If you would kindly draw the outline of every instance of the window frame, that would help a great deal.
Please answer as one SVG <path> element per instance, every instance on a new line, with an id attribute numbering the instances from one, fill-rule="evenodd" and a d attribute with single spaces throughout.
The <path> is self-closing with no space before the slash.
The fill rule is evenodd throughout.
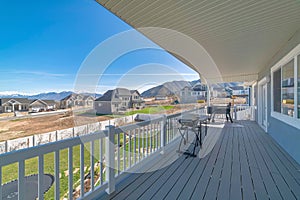
<path id="1" fill-rule="evenodd" d="M 298 60 L 298 56 L 300 55 L 300 44 L 299 44 L 287 54 L 274 65 L 271 68 L 271 117 L 272 117 L 292 126 L 297 128 L 300 129 L 300 118 L 298 118 L 297 108 L 298 98 L 297 92 L 298 84 L 297 79 L 298 81 L 298 67 L 297 62 L 300 62 L 300 60 Z M 274 72 L 281 68 L 281 90 L 282 88 L 282 67 L 284 66 L 292 60 L 294 60 L 294 115 L 293 117 L 283 114 L 282 111 L 280 113 L 276 111 L 274 111 L 274 83 L 273 85 L 274 77 Z M 282 102 L 282 91 L 281 93 L 281 97 L 280 101 Z"/>

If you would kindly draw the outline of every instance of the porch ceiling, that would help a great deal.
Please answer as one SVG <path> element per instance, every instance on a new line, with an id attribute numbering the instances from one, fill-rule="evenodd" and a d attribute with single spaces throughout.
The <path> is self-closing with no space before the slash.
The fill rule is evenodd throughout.
<path id="1" fill-rule="evenodd" d="M 264 1 L 251 0 L 249 1 L 226 1 L 222 0 L 200 1 L 195 0 L 191 1 L 181 0 L 157 0 L 153 1 L 145 0 L 96 0 L 103 6 L 132 26 L 137 29 L 143 27 L 158 27 L 170 29 L 178 31 L 196 40 L 211 56 L 218 68 L 224 81 L 249 81 L 257 79 L 257 75 L 276 53 L 300 28 L 300 1 L 291 0 L 279 1 L 268 0 Z M 138 30 L 163 48 L 164 48 L 163 38 L 172 39 L 172 34 L 159 37 L 155 36 L 155 30 L 150 32 L 148 31 Z M 206 66 L 205 62 L 196 64 L 190 62 L 174 53 L 171 53 L 176 57 L 200 73 L 202 69 Z"/>

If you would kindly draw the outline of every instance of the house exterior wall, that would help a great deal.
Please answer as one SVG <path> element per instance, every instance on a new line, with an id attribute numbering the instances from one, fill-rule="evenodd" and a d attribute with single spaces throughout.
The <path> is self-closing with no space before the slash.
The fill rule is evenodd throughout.
<path id="1" fill-rule="evenodd" d="M 268 106 L 267 112 L 268 124 L 267 130 L 270 135 L 300 164 L 300 144 L 299 146 L 300 138 L 300 130 L 294 126 L 290 125 L 283 121 L 274 117 L 272 117 L 271 112 L 272 109 L 271 104 L 271 100 L 272 96 L 271 93 L 272 89 L 271 84 L 271 80 L 267 84 L 268 92 L 268 96 L 267 100 Z M 271 68 L 277 63 L 300 43 L 300 29 L 293 37 L 289 39 L 285 46 L 279 51 L 275 55 L 259 74 L 259 80 L 265 77 L 271 77 Z M 300 118 L 296 123 L 300 123 Z"/>
<path id="2" fill-rule="evenodd" d="M 180 92 L 179 99 L 180 97 L 180 103 L 184 104 L 193 103 L 197 103 L 197 99 L 198 100 L 206 99 L 206 91 L 196 91 L 190 88 L 187 87 L 183 88 Z"/>
<path id="3" fill-rule="evenodd" d="M 129 103 L 129 108 L 133 108 L 140 109 L 144 107 L 145 107 L 145 102 L 140 95 L 140 94 L 135 91 L 136 92 L 132 93 L 131 97 L 131 101 Z"/>
<path id="4" fill-rule="evenodd" d="M 43 111 L 47 110 L 47 105 L 40 103 L 42 102 L 37 101 L 33 103 L 29 106 L 29 112 L 38 112 L 43 110 Z"/>
<path id="5" fill-rule="evenodd" d="M 2 105 L 0 110 L 5 113 L 9 112 L 20 111 L 28 111 L 29 107 L 29 103 L 15 103 L 13 106 L 11 103 L 7 103 L 7 102 L 3 104 Z"/>
<path id="6" fill-rule="evenodd" d="M 94 104 L 94 109 L 96 110 L 96 114 L 111 114 L 113 113 L 112 109 L 112 105 L 111 102 L 107 101 L 95 101 Z"/>

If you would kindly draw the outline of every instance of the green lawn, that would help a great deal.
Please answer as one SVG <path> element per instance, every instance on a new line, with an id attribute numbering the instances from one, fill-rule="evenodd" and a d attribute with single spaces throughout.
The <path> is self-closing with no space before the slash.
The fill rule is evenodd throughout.
<path id="1" fill-rule="evenodd" d="M 146 132 L 140 133 L 140 138 L 136 132 L 136 139 L 133 135 L 129 145 L 129 135 L 125 136 L 125 141 L 124 138 L 124 133 L 120 133 L 120 146 L 119 150 L 120 156 L 120 170 L 123 171 L 124 169 L 124 163 L 123 156 L 125 151 L 125 168 L 129 168 L 129 159 L 131 159 L 131 163 L 134 164 L 134 153 L 138 153 L 138 142 L 141 148 L 144 144 L 144 154 L 142 149 L 140 155 L 136 155 L 136 161 L 138 161 L 138 157 L 143 158 L 146 153 L 146 149 L 150 149 L 150 144 L 152 143 L 153 151 L 156 146 L 156 134 L 160 132 L 155 131 L 150 136 L 150 132 L 148 132 L 148 137 L 146 137 Z M 65 176 L 65 173 L 68 169 L 68 149 L 64 149 L 60 151 L 60 174 L 61 172 L 60 185 L 61 197 L 67 197 L 68 185 L 68 176 Z M 9 165 L 2 168 L 3 173 L 2 178 L 2 182 L 5 183 L 14 180 L 18 178 L 18 162 L 13 164 Z M 25 175 L 37 174 L 38 170 L 38 159 L 36 156 L 35 158 L 29 159 L 25 161 Z M 44 156 L 44 173 L 48 173 L 54 175 L 54 153 L 49 153 Z M 80 168 L 80 145 L 73 147 L 73 172 L 76 168 Z M 85 167 L 90 168 L 90 143 L 85 143 L 84 158 Z M 73 174 L 73 189 L 80 185 L 80 169 L 77 172 Z M 95 141 L 95 164 L 99 159 L 99 141 Z M 54 199 L 54 187 L 52 186 L 49 191 L 45 195 L 45 199 Z M 105 155 L 105 141 L 103 138 L 103 155 Z M 117 145 L 118 136 L 115 134 L 115 144 Z M 117 168 L 117 150 L 116 152 L 115 167 Z M 158 146 L 160 146 L 160 136 L 158 136 Z M 105 176 L 105 172 L 102 179 L 104 182 Z M 136 149 L 134 149 L 134 144 L 136 144 Z M 128 156 L 130 150 L 131 157 Z M 97 169 L 95 171 L 99 172 L 101 170 Z M 88 170 L 85 171 L 87 174 Z M 123 145 L 125 142 L 125 146 Z M 131 147 L 129 151 L 129 147 Z"/>
<path id="2" fill-rule="evenodd" d="M 68 176 L 65 176 L 64 172 L 68 170 L 68 149 L 64 149 L 60 151 L 60 171 L 61 175 L 60 182 L 60 186 L 61 196 L 65 194 L 68 190 Z M 3 167 L 3 183 L 9 182 L 18 178 L 18 162 L 10 165 Z M 38 170 L 38 159 L 37 157 L 25 161 L 25 175 L 37 174 Z M 49 153 L 44 156 L 44 173 L 48 173 L 54 175 L 54 153 Z M 73 171 L 80 166 L 80 146 L 74 146 L 73 149 Z M 90 145 L 88 142 L 85 146 L 84 155 L 84 160 L 85 166 L 90 166 L 90 152 L 89 154 Z M 52 186 L 49 191 L 45 195 L 45 199 L 53 199 L 54 193 L 54 189 Z M 95 163 L 99 158 L 99 142 L 95 142 Z M 79 180 L 80 176 L 80 171 L 76 172 L 78 173 L 73 174 L 73 182 L 75 183 Z M 78 185 L 78 184 L 74 186 L 76 187 Z"/>
<path id="3" fill-rule="evenodd" d="M 143 109 L 139 110 L 137 110 L 126 112 L 126 115 L 131 115 L 140 113 L 147 114 L 152 114 L 164 112 L 164 111 L 169 110 L 174 108 L 174 106 L 170 105 L 166 106 L 162 106 L 152 107 L 147 107 Z"/>

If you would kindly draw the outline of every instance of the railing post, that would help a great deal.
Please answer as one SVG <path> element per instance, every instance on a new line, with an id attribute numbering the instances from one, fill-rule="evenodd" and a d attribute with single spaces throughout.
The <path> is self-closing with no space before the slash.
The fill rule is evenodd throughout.
<path id="1" fill-rule="evenodd" d="M 8 151 L 8 143 L 6 139 L 5 144 L 5 153 L 9 152 Z"/>
<path id="2" fill-rule="evenodd" d="M 2 188 L 2 166 L 0 166 L 0 200 L 2 200 L 3 196 L 2 193 L 3 195 Z"/>
<path id="3" fill-rule="evenodd" d="M 166 128 L 167 119 L 166 115 L 164 115 L 163 120 L 161 122 L 161 146 L 162 150 L 161 153 L 164 153 L 164 148 L 166 145 L 167 140 L 166 142 L 167 126 Z"/>
<path id="4" fill-rule="evenodd" d="M 234 119 L 237 120 L 237 108 L 235 104 L 234 107 Z"/>
<path id="5" fill-rule="evenodd" d="M 108 136 L 106 139 L 106 146 L 105 144 L 106 152 L 105 150 L 106 156 L 105 155 L 106 165 L 106 181 L 108 182 L 108 186 L 106 190 L 106 191 L 108 194 L 112 194 L 115 190 L 115 176 L 114 169 L 115 171 L 114 162 L 115 154 L 114 147 L 114 143 L 115 127 L 111 125 L 107 126 L 106 125 L 106 130 L 108 130 Z"/>

